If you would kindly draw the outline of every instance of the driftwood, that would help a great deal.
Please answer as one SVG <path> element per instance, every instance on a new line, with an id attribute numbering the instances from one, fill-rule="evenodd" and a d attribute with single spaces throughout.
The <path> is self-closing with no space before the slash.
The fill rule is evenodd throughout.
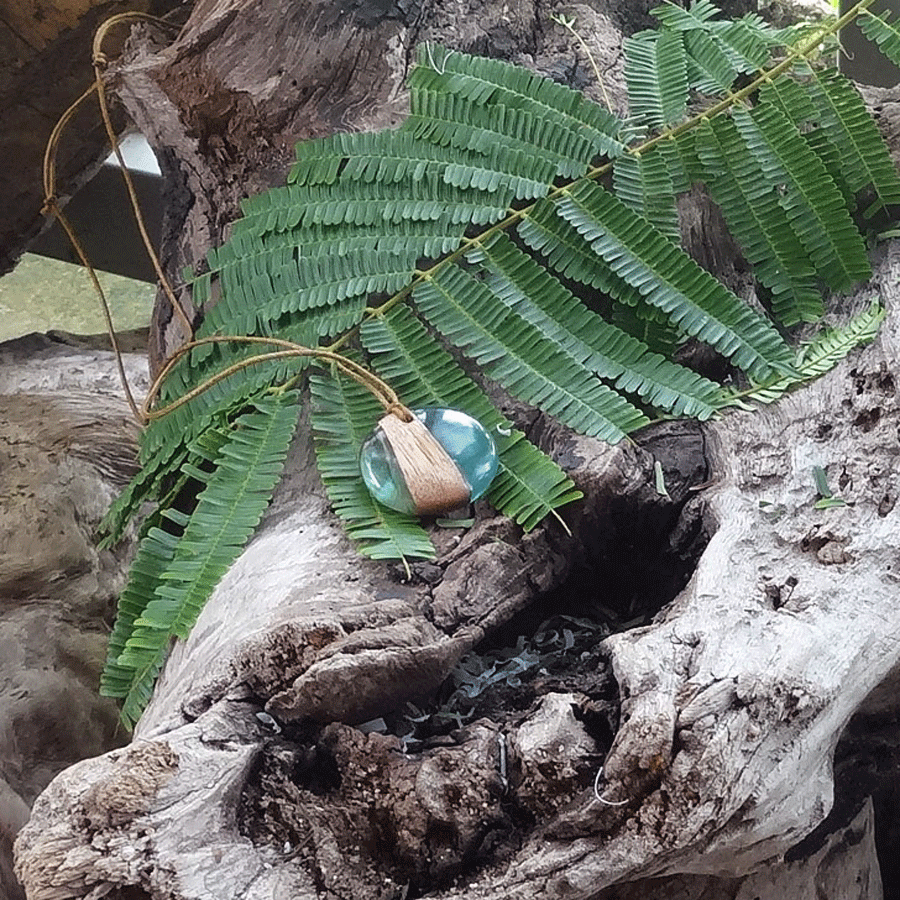
<path id="1" fill-rule="evenodd" d="M 17 843 L 17 872 L 31 900 L 74 898 L 445 898 L 697 898 L 878 900 L 881 896 L 867 765 L 871 735 L 897 713 L 894 686 L 900 657 L 896 538 L 900 247 L 891 244 L 856 305 L 879 295 L 890 311 L 879 339 L 822 379 L 759 413 L 734 413 L 710 425 L 668 424 L 612 449 L 523 412 L 529 433 L 572 473 L 586 497 L 566 515 L 571 535 L 552 520 L 528 536 L 484 508 L 469 532 L 439 532 L 440 560 L 417 566 L 409 583 L 400 570 L 359 559 L 332 518 L 311 464 L 308 428 L 301 423 L 284 483 L 255 538 L 218 587 L 188 641 L 175 647 L 132 744 L 63 771 L 37 801 Z M 382 124 L 398 113 L 404 39 L 443 38 L 471 50 L 506 45 L 546 69 L 562 54 L 535 5 L 433 4 L 423 22 L 357 14 L 334 24 L 315 1 L 278 17 L 277 5 L 208 1 L 172 48 L 137 44 L 120 73 L 122 95 L 151 141 L 167 147 L 183 188 L 195 196 L 167 250 L 171 267 L 195 260 L 233 212 L 237 183 L 265 186 L 291 140 L 334 127 Z M 398 735 L 406 702 L 425 705 L 464 654 L 490 639 L 497 647 L 534 639 L 541 622 L 562 613 L 579 622 L 599 605 L 640 626 L 608 637 L 570 628 L 575 652 L 473 700 L 473 714 L 406 747 Z M 849 505 L 816 510 L 812 467 L 821 465 Z M 609 71 L 618 64 L 610 9 L 599 3 L 577 13 L 611 36 Z M 156 353 L 178 340 L 160 303 Z M 271 149 L 244 156 L 256 117 Z M 323 120 L 337 79 L 346 98 L 337 120 Z M 288 40 L 301 27 L 318 35 L 317 51 Z M 840 770 L 858 776 L 835 793 L 835 752 Z M 656 461 L 662 465 L 668 497 L 655 487 Z M 299 107 L 284 99 L 292 91 L 311 100 Z M 325 79 L 315 60 L 338 62 Z M 189 105 L 202 87 L 210 103 Z M 231 88 L 231 74 L 256 93 Z"/>
<path id="2" fill-rule="evenodd" d="M 893 398 L 899 319 L 894 311 L 877 344 L 768 411 L 735 414 L 701 432 L 686 425 L 661 437 L 653 452 L 663 462 L 672 502 L 655 494 L 652 455 L 646 448 L 603 448 L 548 427 L 544 441 L 571 465 L 588 498 L 572 517 L 574 539 L 552 526 L 522 540 L 506 522 L 486 519 L 443 558 L 435 585 L 406 585 L 354 557 L 305 474 L 299 439 L 296 476 L 287 481 L 260 532 L 217 591 L 188 642 L 174 650 L 158 692 L 130 747 L 72 766 L 41 796 L 18 844 L 20 876 L 31 898 L 87 896 L 105 885 L 139 885 L 150 894 L 175 897 L 393 897 L 407 884 L 440 897 L 594 897 L 604 886 L 684 872 L 665 888 L 712 896 L 745 877 L 748 897 L 805 896 L 828 860 L 830 877 L 857 890 L 824 897 L 880 897 L 869 812 L 833 833 L 807 856 L 784 863 L 784 855 L 826 817 L 832 805 L 834 750 L 849 719 L 897 664 L 896 475 L 890 468 L 898 424 Z M 464 650 L 557 586 L 574 586 L 573 561 L 593 567 L 600 597 L 617 604 L 601 587 L 621 581 L 629 550 L 654 567 L 649 544 L 628 548 L 628 543 L 661 530 L 658 578 L 707 531 L 711 535 L 688 585 L 649 625 L 609 637 L 588 662 L 524 690 L 525 710 L 499 709 L 414 753 L 403 754 L 399 739 L 351 727 L 432 691 Z M 815 511 L 811 466 L 821 464 L 853 505 Z M 900 252 L 890 252 L 875 285 L 889 304 L 900 267 Z M 615 718 L 608 664 L 621 694 L 621 719 L 611 749 L 603 723 Z M 602 763 L 602 797 L 622 807 L 597 801 L 592 782 Z M 894 715 L 882 696 L 872 715 Z M 710 479 L 714 484 L 693 495 L 689 488 Z"/>
<path id="3" fill-rule="evenodd" d="M 93 532 L 107 505 L 135 470 L 136 430 L 122 399 L 111 353 L 35 335 L 0 346 L 0 661 L 0 896 L 10 899 L 20 895 L 12 880 L 11 840 L 27 818 L 32 802 L 58 772 L 85 756 L 93 756 L 123 742 L 114 704 L 97 697 L 96 684 L 105 654 L 106 638 L 128 555 L 127 545 L 116 552 L 97 552 Z M 146 363 L 133 354 L 125 362 L 136 384 L 146 383 Z"/>

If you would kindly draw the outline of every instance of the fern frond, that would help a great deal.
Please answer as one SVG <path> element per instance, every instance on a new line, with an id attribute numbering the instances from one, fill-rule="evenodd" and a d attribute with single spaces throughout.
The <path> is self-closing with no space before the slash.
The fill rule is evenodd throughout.
<path id="1" fill-rule="evenodd" d="M 832 71 L 819 74 L 812 83 L 813 100 L 820 113 L 822 126 L 835 148 L 835 154 L 841 161 L 840 173 L 854 195 L 865 189 L 872 189 L 876 200 L 863 212 L 867 218 L 886 207 L 900 205 L 900 180 L 882 136 L 855 87 L 846 79 Z"/>
<path id="2" fill-rule="evenodd" d="M 684 335 L 670 323 L 663 312 L 642 299 L 633 306 L 622 303 L 613 305 L 610 315 L 610 323 L 637 340 L 651 351 L 670 360 L 676 351 L 684 342 Z"/>
<path id="3" fill-rule="evenodd" d="M 178 470 L 188 453 L 187 447 L 182 443 L 165 447 L 163 452 L 158 453 L 145 462 L 139 471 L 109 508 L 98 526 L 98 533 L 103 536 L 98 545 L 99 550 L 114 546 L 120 541 L 129 522 L 139 511 L 142 505 L 155 497 L 162 483 L 172 472 Z"/>
<path id="4" fill-rule="evenodd" d="M 132 686 L 134 675 L 134 667 L 118 662 L 133 631 L 135 621 L 140 618 L 153 598 L 162 576 L 173 559 L 178 536 L 153 527 L 142 540 L 129 572 L 128 582 L 119 597 L 116 621 L 108 642 L 107 659 L 100 681 L 100 691 L 103 696 L 122 698 L 127 695 Z"/>
<path id="5" fill-rule="evenodd" d="M 797 353 L 795 364 L 796 376 L 778 379 L 772 382 L 761 384 L 746 392 L 742 392 L 736 400 L 743 401 L 749 400 L 763 404 L 775 402 L 799 384 L 810 381 L 829 371 L 853 350 L 875 339 L 886 312 L 877 301 L 842 326 L 823 330 L 810 342 L 801 346 Z"/>
<path id="6" fill-rule="evenodd" d="M 814 125 L 804 132 L 803 136 L 809 146 L 822 162 L 828 174 L 840 192 L 848 209 L 853 210 L 855 215 L 860 216 L 859 199 L 853 193 L 844 175 L 842 159 L 836 146 L 827 134 L 824 128 Z"/>
<path id="7" fill-rule="evenodd" d="M 660 6 L 650 10 L 650 14 L 660 21 L 668 29 L 679 31 L 692 31 L 705 29 L 709 21 L 718 17 L 721 13 L 720 9 L 708 0 L 695 0 L 688 9 L 683 9 L 671 2 L 665 2 Z"/>
<path id="8" fill-rule="evenodd" d="M 288 379 L 297 377 L 312 363 L 309 358 L 297 357 L 263 360 L 266 351 L 283 349 L 237 340 L 199 346 L 178 363 L 163 386 L 159 406 L 174 403 L 200 383 L 206 382 L 207 388 L 187 402 L 150 423 L 145 433 L 143 445 L 149 449 L 161 440 L 191 440 L 217 421 L 229 421 L 248 400 L 261 394 L 272 384 L 282 384 Z M 271 336 L 307 347 L 318 347 L 321 337 L 332 333 L 347 321 L 351 328 L 363 315 L 365 298 L 353 298 L 333 308 L 327 307 L 283 316 L 274 322 L 251 320 L 258 336 Z M 219 335 L 226 327 L 212 329 L 210 316 L 198 332 L 199 338 L 208 330 Z M 225 377 L 220 376 L 230 369 L 238 369 Z M 236 332 L 236 338 L 247 332 Z"/>
<path id="9" fill-rule="evenodd" d="M 214 308 L 197 331 L 197 338 L 234 334 L 235 340 L 199 345 L 178 362 L 163 385 L 159 406 L 176 401 L 206 379 L 215 378 L 230 368 L 239 367 L 239 371 L 208 385 L 206 389 L 187 403 L 152 421 L 145 432 L 142 450 L 153 448 L 161 440 L 181 435 L 183 440 L 191 440 L 218 417 L 235 413 L 245 401 L 258 395 L 273 383 L 279 384 L 292 377 L 297 377 L 311 362 L 310 358 L 298 357 L 269 360 L 260 359 L 267 351 L 283 349 L 239 340 L 242 334 L 250 334 L 290 341 L 305 347 L 317 347 L 321 338 L 354 326 L 362 318 L 367 297 L 350 297 L 339 304 L 283 314 L 273 319 L 257 317 L 252 311 L 240 321 L 249 327 L 241 331 L 237 322 L 220 319 Z M 201 424 L 199 428 L 191 426 L 195 419 Z"/>
<path id="10" fill-rule="evenodd" d="M 499 383 L 524 402 L 538 406 L 579 432 L 615 443 L 648 420 L 625 399 L 598 381 L 593 374 L 558 345 L 516 313 L 496 301 L 490 290 L 470 274 L 455 266 L 444 268 L 416 288 L 413 295 L 416 304 L 430 324 L 462 351 L 481 366 L 486 375 Z"/>
<path id="11" fill-rule="evenodd" d="M 687 65 L 684 44 L 681 33 L 677 31 L 641 32 L 624 42 L 626 56 L 625 71 L 631 113 L 652 126 L 662 127 L 679 121 L 684 117 L 688 94 Z"/>
<path id="12" fill-rule="evenodd" d="M 773 83 L 763 84 L 758 95 L 761 102 L 774 104 L 785 117 L 792 122 L 813 153 L 821 160 L 828 174 L 842 195 L 846 208 L 854 210 L 857 204 L 855 193 L 845 177 L 843 159 L 834 141 L 820 123 L 820 116 L 812 97 L 814 72 L 809 72 L 809 81 L 802 83 L 790 78 L 782 78 Z"/>
<path id="13" fill-rule="evenodd" d="M 645 153 L 625 156 L 615 160 L 613 171 L 613 186 L 615 194 L 624 204 L 649 221 L 663 234 L 676 244 L 680 244 L 680 230 L 673 183 L 663 153 L 656 147 Z"/>
<path id="14" fill-rule="evenodd" d="M 211 313 L 202 333 L 213 333 L 225 324 L 248 324 L 253 327 L 237 333 L 255 333 L 258 323 L 272 322 L 285 314 L 339 304 L 346 300 L 354 301 L 374 293 L 393 293 L 406 284 L 415 270 L 420 248 L 411 242 L 397 251 L 374 250 L 369 248 L 348 249 L 341 253 L 296 258 L 293 253 L 279 265 L 269 259 L 265 268 L 260 268 L 260 260 L 249 256 L 222 270 L 222 300 Z"/>
<path id="15" fill-rule="evenodd" d="M 865 244 L 852 219 L 858 205 L 872 203 L 866 214 L 900 204 L 900 181 L 858 96 L 835 74 L 818 75 L 781 42 L 795 39 L 752 16 L 726 22 L 710 0 L 699 0 L 686 11 L 671 3 L 657 13 L 661 30 L 637 35 L 626 43 L 626 74 L 634 119 L 624 122 L 576 91 L 521 68 L 427 44 L 410 78 L 412 114 L 403 126 L 377 133 L 340 135 L 300 145 L 290 183 L 248 200 L 228 242 L 209 254 L 207 271 L 190 279 L 195 303 L 205 311 L 198 338 L 246 334 L 316 347 L 328 336 L 340 348 L 360 339 L 373 367 L 392 383 L 406 404 L 464 408 L 492 431 L 499 449 L 499 471 L 487 499 L 527 530 L 581 495 L 564 472 L 515 430 L 453 358 L 460 352 L 512 395 L 588 435 L 615 442 L 648 421 L 640 406 L 703 419 L 742 397 L 773 398 L 803 378 L 815 376 L 875 331 L 882 312 L 873 310 L 795 356 L 772 323 L 697 265 L 679 246 L 678 195 L 703 182 L 720 208 L 782 325 L 817 319 L 821 313 L 820 282 L 839 291 L 870 275 Z M 142 442 L 143 471 L 111 512 L 106 524 L 117 533 L 146 498 L 161 502 L 148 519 L 110 647 L 103 691 L 125 699 L 123 717 L 134 722 L 146 702 L 172 637 L 185 637 L 206 599 L 257 524 L 277 480 L 298 414 L 294 394 L 309 358 L 258 359 L 266 348 L 233 342 L 200 345 L 177 364 L 160 393 L 158 409 L 192 398 L 149 425 Z M 373 559 L 433 557 L 429 536 L 416 520 L 379 506 L 361 482 L 359 448 L 381 415 L 379 404 L 354 382 L 324 374 L 310 379 L 317 460 L 328 495 L 351 538 Z M 747 393 L 725 396 L 722 388 L 671 361 L 672 351 L 689 336 L 705 341 L 762 385 Z M 704 117 L 682 121 L 692 90 L 716 96 Z M 184 492 L 201 485 L 193 512 L 178 512 Z M 735 80 L 768 65 L 765 77 L 737 90 Z M 585 285 L 590 308 L 569 290 L 568 279 Z M 894 24 L 870 25 L 883 38 Z"/>
<path id="16" fill-rule="evenodd" d="M 596 155 L 615 157 L 625 152 L 622 121 L 599 105 L 594 103 L 582 94 L 525 69 L 498 60 L 473 57 L 431 43 L 420 46 L 417 61 L 408 81 L 411 92 L 421 89 L 458 95 L 471 103 L 491 108 L 501 106 L 518 109 L 584 136 L 588 139 Z"/>
<path id="17" fill-rule="evenodd" d="M 556 510 L 584 498 L 583 493 L 577 489 L 562 469 L 528 440 L 522 432 L 512 429 L 508 439 L 504 441 L 502 463 L 488 493 L 487 498 L 495 508 L 511 518 L 526 532 L 530 531 L 552 514 L 563 523 L 563 528 L 568 529 Z"/>
<path id="18" fill-rule="evenodd" d="M 258 257 L 263 265 L 270 258 L 279 261 L 278 254 L 289 248 L 296 258 L 313 258 L 334 252 L 336 246 L 341 252 L 363 250 L 399 252 L 414 242 L 423 256 L 436 256 L 454 249 L 466 227 L 439 219 L 435 220 L 427 219 L 402 219 L 397 222 L 377 222 L 367 225 L 346 222 L 329 224 L 315 223 L 280 232 L 267 232 L 258 236 L 248 232 L 238 233 L 208 256 L 209 271 L 214 274 L 226 266 L 247 257 Z"/>
<path id="19" fill-rule="evenodd" d="M 786 326 L 819 320 L 823 311 L 823 303 L 815 280 L 815 270 L 776 195 L 771 190 L 754 156 L 750 153 L 730 118 L 715 117 L 702 125 L 698 132 L 696 146 L 700 166 L 697 174 L 706 185 L 748 261 L 753 264 L 755 276 L 772 292 L 772 309 L 777 320 Z"/>
<path id="20" fill-rule="evenodd" d="M 489 244 L 479 249 L 491 274 L 485 283 L 498 299 L 540 331 L 548 341 L 554 341 L 577 361 L 601 377 L 610 381 L 621 391 L 636 393 L 655 408 L 676 414 L 708 419 L 721 403 L 721 390 L 718 385 L 677 364 L 649 351 L 647 347 L 590 311 L 527 254 L 518 248 L 505 235 L 499 235 Z"/>
<path id="21" fill-rule="evenodd" d="M 215 422 L 223 422 L 228 416 L 238 413 L 248 404 L 256 401 L 273 384 L 281 383 L 303 371 L 310 364 L 307 358 L 268 361 L 252 365 L 217 382 L 187 403 L 152 421 L 145 430 L 141 447 L 141 459 L 151 457 L 157 453 L 166 452 L 165 448 L 177 447 L 191 440 Z M 245 350 L 218 359 L 248 358 L 260 352 Z M 174 400 L 179 393 L 164 393 L 163 400 Z M 215 362 L 210 362 L 210 367 L 215 368 Z"/>
<path id="22" fill-rule="evenodd" d="M 569 191 L 558 203 L 559 212 L 589 241 L 593 250 L 621 277 L 636 287 L 649 302 L 666 312 L 672 322 L 683 331 L 708 343 L 753 377 L 762 377 L 790 367 L 792 353 L 772 326 L 668 240 L 660 239 L 646 221 L 634 213 L 611 194 L 592 184 L 581 184 Z"/>
<path id="23" fill-rule="evenodd" d="M 334 185 L 293 185 L 273 189 L 244 202 L 244 216 L 234 224 L 234 235 L 260 235 L 270 232 L 282 232 L 314 225 L 388 226 L 403 221 L 429 221 L 452 225 L 486 224 L 499 220 L 515 197 L 514 189 L 499 181 L 496 190 L 491 192 L 472 187 L 460 187 L 445 180 L 441 174 L 432 171 L 422 178 L 399 182 L 352 182 L 341 179 L 337 191 Z"/>
<path id="24" fill-rule="evenodd" d="M 422 323 L 405 306 L 399 306 L 385 316 L 366 321 L 361 330 L 362 341 L 380 374 L 390 382 L 411 407 L 435 405 L 462 410 L 473 416 L 490 431 L 498 449 L 499 471 L 486 497 L 497 509 L 511 518 L 528 531 L 560 507 L 581 498 L 582 494 L 560 468 L 533 445 L 500 414 L 479 387 L 462 372 L 450 355 L 430 337 Z"/>
<path id="25" fill-rule="evenodd" d="M 152 528 L 161 528 L 166 531 L 166 521 L 175 521 L 182 514 L 176 507 L 180 504 L 193 503 L 193 498 L 188 492 L 192 479 L 199 484 L 205 484 L 210 468 L 209 464 L 214 461 L 221 446 L 226 442 L 230 428 L 226 423 L 219 427 L 210 427 L 203 431 L 188 445 L 184 448 L 186 452 L 179 466 L 170 470 L 170 475 L 165 483 L 161 484 L 157 493 L 155 508 L 142 520 L 138 534 L 141 541 Z M 186 519 L 178 525 L 179 529 L 186 523 Z M 196 494 L 199 487 L 192 493 Z"/>
<path id="26" fill-rule="evenodd" d="M 720 10 L 705 0 L 701 0 L 685 10 L 668 1 L 650 12 L 660 20 L 665 29 L 683 33 L 687 58 L 687 65 L 691 86 L 705 93 L 716 93 L 729 90 L 738 74 L 754 72 L 767 64 L 772 46 L 780 48 L 786 36 L 777 31 L 757 15 L 751 13 L 738 20 L 724 20 L 720 18 Z"/>
<path id="27" fill-rule="evenodd" d="M 213 337 L 225 334 L 275 336 L 308 346 L 315 346 L 321 337 L 339 333 L 356 325 L 360 320 L 367 305 L 368 295 L 361 293 L 347 296 L 324 305 L 295 308 L 305 300 L 291 294 L 279 295 L 280 301 L 263 303 L 255 309 L 251 304 L 241 311 L 232 298 L 227 303 L 221 298 L 207 313 L 197 332 L 197 338 Z M 192 350 L 188 360 L 178 365 L 164 387 L 167 397 L 180 396 L 197 383 L 215 366 L 220 369 L 249 355 L 261 352 L 259 348 L 249 349 L 245 346 L 217 344 L 203 344 Z M 205 281 L 202 276 L 194 286 L 194 299 L 208 298 L 209 284 L 208 280 L 201 292 L 197 287 Z M 242 294 L 239 288 L 235 293 Z"/>
<path id="28" fill-rule="evenodd" d="M 839 192 L 820 159 L 815 155 L 790 121 L 773 104 L 761 104 L 750 111 L 734 109 L 733 118 L 750 151 L 756 159 L 770 187 L 780 194 L 780 202 L 819 275 L 832 290 L 846 290 L 858 281 L 868 279 L 871 274 L 865 246 Z"/>
<path id="29" fill-rule="evenodd" d="M 687 130 L 676 137 L 671 135 L 657 142 L 654 148 L 661 156 L 664 161 L 672 186 L 673 192 L 678 195 L 688 192 L 694 184 L 695 179 L 693 173 L 696 167 L 695 163 L 694 134 L 692 130 Z"/>
<path id="30" fill-rule="evenodd" d="M 875 43 L 880 51 L 892 62 L 896 65 L 900 65 L 900 15 L 892 14 L 892 11 L 886 11 L 878 15 L 866 9 L 857 20 L 861 30 L 867 38 Z"/>
<path id="31" fill-rule="evenodd" d="M 131 731 L 134 727 L 149 703 L 152 696 L 156 681 L 167 657 L 169 647 L 163 646 L 147 654 L 140 668 L 132 672 L 133 679 L 122 699 L 122 706 L 120 712 L 120 719 L 127 730 Z"/>
<path id="32" fill-rule="evenodd" d="M 640 292 L 617 275 L 603 260 L 599 259 L 579 232 L 568 222 L 557 214 L 556 203 L 551 201 L 542 201 L 535 205 L 522 219 L 516 231 L 528 247 L 544 256 L 550 268 L 562 276 L 575 280 L 600 291 L 624 304 L 634 306 L 641 301 Z"/>
<path id="33" fill-rule="evenodd" d="M 350 380 L 322 375 L 310 376 L 311 415 L 318 466 L 326 492 L 349 537 L 356 543 L 360 553 L 375 559 L 389 559 L 434 558 L 435 551 L 428 535 L 415 517 L 386 508 L 375 501 L 362 482 L 359 471 L 359 453 L 362 444 L 384 412 L 372 395 Z"/>
<path id="34" fill-rule="evenodd" d="M 751 13 L 737 20 L 715 20 L 710 23 L 709 28 L 728 56 L 732 64 L 739 73 L 753 73 L 763 68 L 769 60 L 770 48 L 774 45 L 779 46 L 784 38 L 759 17 Z"/>
<path id="35" fill-rule="evenodd" d="M 401 127 L 417 137 L 444 147 L 449 146 L 486 155 L 495 152 L 498 144 L 520 152 L 523 164 L 532 159 L 554 164 L 558 175 L 567 178 L 579 177 L 585 173 L 590 162 L 597 153 L 596 146 L 584 134 L 523 109 L 496 104 L 489 107 L 476 104 L 458 95 L 413 88 L 410 98 L 410 114 Z"/>
<path id="36" fill-rule="evenodd" d="M 489 192 L 496 191 L 501 185 L 512 190 L 516 199 L 532 199 L 543 196 L 556 174 L 556 166 L 550 161 L 499 142 L 475 152 L 459 148 L 450 148 L 418 139 L 411 131 L 402 130 L 358 133 L 341 133 L 325 138 L 297 144 L 297 159 L 287 181 L 295 185 L 315 185 L 415 183 L 430 176 L 438 176 L 447 184 Z"/>
<path id="37" fill-rule="evenodd" d="M 805 135 L 817 124 L 818 114 L 813 100 L 809 81 L 803 83 L 791 77 L 784 76 L 765 83 L 760 87 L 758 98 L 760 103 L 774 104 L 782 114 L 792 122 L 800 133 Z"/>
<path id="38" fill-rule="evenodd" d="M 470 222 L 495 220 L 514 199 L 532 199 L 544 195 L 558 172 L 555 164 L 497 143 L 485 154 L 434 145 L 402 131 L 336 136 L 301 146 L 292 186 L 274 190 L 245 204 L 245 216 L 236 225 L 230 242 L 210 256 L 210 273 L 198 278 L 199 301 L 210 295 L 211 273 L 220 275 L 221 294 L 201 332 L 208 335 L 221 330 L 253 331 L 281 315 L 378 293 L 394 293 L 410 280 L 418 259 L 454 250 Z M 206 348 L 195 357 L 200 360 L 211 351 Z"/>
<path id="39" fill-rule="evenodd" d="M 190 517 L 178 524 L 184 524 L 183 535 L 173 543 L 167 534 L 164 545 L 171 554 L 159 571 L 153 594 L 130 624 L 128 638 L 114 663 L 117 685 L 122 682 L 122 670 L 133 670 L 128 693 L 131 699 L 123 708 L 124 717 L 134 719 L 141 712 L 138 708 L 148 695 L 171 638 L 186 638 L 210 594 L 256 528 L 279 479 L 297 421 L 299 409 L 296 394 L 288 392 L 276 399 L 257 400 L 254 411 L 239 416 L 227 442 L 221 446 L 214 471 L 205 477 L 205 486 Z M 152 548 L 164 533 L 153 529 Z M 152 582 L 141 574 L 139 584 L 148 588 Z"/>
<path id="40" fill-rule="evenodd" d="M 699 30 L 690 30 L 684 36 L 687 59 L 687 69 L 690 86 L 703 93 L 712 94 L 731 89 L 738 74 L 729 55 L 713 34 Z"/>

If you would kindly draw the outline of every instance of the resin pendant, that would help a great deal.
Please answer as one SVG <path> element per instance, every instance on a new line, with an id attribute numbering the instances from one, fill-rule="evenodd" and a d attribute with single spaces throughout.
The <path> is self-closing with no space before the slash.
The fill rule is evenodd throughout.
<path id="1" fill-rule="evenodd" d="M 372 496 L 383 505 L 402 512 L 418 515 L 438 515 L 463 506 L 486 493 L 496 473 L 498 462 L 496 447 L 489 433 L 477 420 L 460 411 L 444 408 L 429 407 L 412 411 L 414 419 L 407 423 L 391 412 L 381 419 L 373 432 L 363 443 L 360 453 L 360 468 L 363 479 Z"/>

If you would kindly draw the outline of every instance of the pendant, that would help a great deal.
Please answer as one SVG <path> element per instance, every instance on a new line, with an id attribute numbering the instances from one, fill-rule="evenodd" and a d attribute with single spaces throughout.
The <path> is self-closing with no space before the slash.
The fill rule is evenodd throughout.
<path id="1" fill-rule="evenodd" d="M 360 453 L 360 470 L 367 489 L 379 503 L 401 512 L 417 515 L 438 515 L 459 508 L 480 497 L 487 491 L 496 474 L 498 463 L 497 451 L 492 437 L 476 419 L 458 410 L 434 407 L 412 410 L 413 420 L 407 423 L 392 412 L 384 416 L 362 446 Z"/>

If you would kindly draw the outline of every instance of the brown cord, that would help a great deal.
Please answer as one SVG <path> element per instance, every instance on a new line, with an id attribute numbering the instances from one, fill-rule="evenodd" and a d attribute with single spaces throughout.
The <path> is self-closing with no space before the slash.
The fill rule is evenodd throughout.
<path id="1" fill-rule="evenodd" d="M 104 41 L 109 31 L 116 25 L 141 21 L 147 21 L 169 27 L 173 27 L 171 23 L 157 17 L 135 12 L 118 14 L 106 20 L 98 27 L 94 37 L 92 55 L 92 62 L 95 73 L 95 82 L 101 114 L 108 138 L 121 170 L 140 234 L 161 286 L 174 311 L 181 320 L 189 335 L 193 336 L 193 324 L 177 298 L 164 272 L 146 229 L 131 175 L 122 155 L 116 134 L 111 121 L 107 101 L 103 74 L 109 62 L 102 49 Z"/>
<path id="2" fill-rule="evenodd" d="M 131 20 L 148 19 L 168 25 L 164 20 L 138 13 L 131 13 L 113 17 L 102 24 L 95 37 L 95 81 L 63 114 L 57 122 L 48 140 L 44 155 L 42 172 L 45 197 L 42 211 L 56 218 L 66 233 L 81 263 L 86 270 L 100 301 L 124 393 L 132 413 L 142 425 L 146 422 L 132 394 L 125 370 L 108 301 L 93 267 L 70 222 L 60 208 L 56 192 L 56 160 L 62 133 L 83 102 L 96 92 L 99 98 L 102 116 L 127 183 L 140 230 L 159 274 L 158 263 L 139 211 L 128 171 L 121 156 L 105 102 L 105 89 L 100 68 L 96 63 L 96 50 L 98 35 L 101 40 L 110 26 L 126 18 Z M 178 310 L 184 315 L 179 305 Z"/>
<path id="3" fill-rule="evenodd" d="M 337 368 L 372 393 L 386 410 L 406 422 L 411 421 L 413 415 L 400 401 L 393 389 L 369 370 L 345 356 L 323 348 L 309 348 L 291 341 L 271 337 L 230 335 L 226 336 L 212 336 L 189 342 L 179 348 L 167 362 L 156 378 L 141 409 L 141 415 L 145 421 L 160 418 L 188 402 L 220 381 L 239 371 L 257 363 L 281 359 L 301 357 L 313 357 L 334 363 Z M 185 355 L 197 347 L 207 344 L 235 342 L 267 344 L 285 349 L 268 353 L 260 354 L 238 362 L 217 373 L 198 386 L 163 408 L 152 409 L 152 404 L 162 385 L 174 367 Z"/>
<path id="4" fill-rule="evenodd" d="M 121 351 L 118 342 L 107 299 L 94 269 L 91 265 L 81 244 L 69 221 L 62 212 L 54 197 L 48 197 L 45 201 L 45 208 L 55 216 L 62 226 L 87 272 L 100 299 L 121 382 L 125 393 L 128 404 L 135 418 L 143 424 L 144 420 L 133 396 L 126 375 Z"/>
<path id="5" fill-rule="evenodd" d="M 385 405 L 386 413 L 394 415 L 405 422 L 410 422 L 414 418 L 413 415 L 409 409 L 401 403 L 398 402 Z"/>

